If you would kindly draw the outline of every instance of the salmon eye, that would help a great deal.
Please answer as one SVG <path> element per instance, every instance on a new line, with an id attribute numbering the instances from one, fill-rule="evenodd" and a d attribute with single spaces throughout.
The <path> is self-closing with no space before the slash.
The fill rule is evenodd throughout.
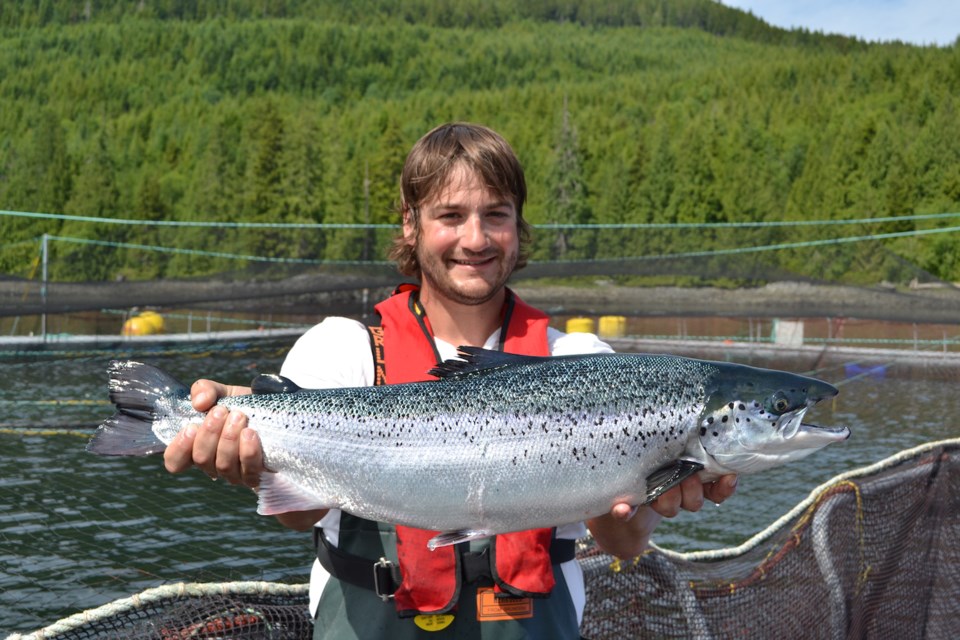
<path id="1" fill-rule="evenodd" d="M 776 398 L 773 404 L 773 408 L 779 413 L 786 411 L 789 405 L 788 401 L 784 398 Z"/>

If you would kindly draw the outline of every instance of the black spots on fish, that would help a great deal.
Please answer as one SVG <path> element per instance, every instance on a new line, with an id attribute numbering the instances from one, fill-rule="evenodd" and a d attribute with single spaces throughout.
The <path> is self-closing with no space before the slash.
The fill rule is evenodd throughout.
<path id="1" fill-rule="evenodd" d="M 729 418 L 729 416 L 725 415 L 721 417 L 721 422 L 725 423 L 728 422 Z"/>
<path id="2" fill-rule="evenodd" d="M 728 408 L 733 409 L 734 409 L 735 405 L 733 402 L 731 402 L 728 404 Z"/>
<path id="3" fill-rule="evenodd" d="M 719 435 L 720 434 L 716 431 L 713 431 L 712 434 L 714 437 L 718 437 Z"/>
<path id="4" fill-rule="evenodd" d="M 700 435 L 701 437 L 706 435 L 707 430 L 706 427 L 701 427 L 700 430 Z"/>

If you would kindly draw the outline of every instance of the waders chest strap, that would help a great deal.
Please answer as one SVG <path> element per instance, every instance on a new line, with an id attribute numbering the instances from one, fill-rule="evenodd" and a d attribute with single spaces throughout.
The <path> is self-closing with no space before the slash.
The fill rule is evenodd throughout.
<path id="1" fill-rule="evenodd" d="M 402 582 L 402 576 L 398 565 L 384 558 L 375 561 L 345 552 L 330 544 L 319 527 L 315 527 L 313 534 L 317 558 L 323 568 L 332 576 L 342 581 L 374 592 L 383 600 L 389 600 Z M 483 578 L 493 580 L 490 564 L 489 547 L 477 552 L 463 552 L 461 565 L 465 582 L 472 583 Z M 551 543 L 550 550 L 551 563 L 555 565 L 576 559 L 576 541 L 571 539 L 554 538 Z"/>

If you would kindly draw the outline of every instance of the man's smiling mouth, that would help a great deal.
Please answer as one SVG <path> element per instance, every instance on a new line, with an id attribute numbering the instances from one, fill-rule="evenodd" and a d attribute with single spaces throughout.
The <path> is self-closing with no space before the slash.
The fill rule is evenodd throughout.
<path id="1" fill-rule="evenodd" d="M 491 263 L 495 258 L 495 256 L 489 256 L 489 257 L 473 259 L 453 259 L 450 261 L 457 265 L 464 266 L 480 266 Z"/>

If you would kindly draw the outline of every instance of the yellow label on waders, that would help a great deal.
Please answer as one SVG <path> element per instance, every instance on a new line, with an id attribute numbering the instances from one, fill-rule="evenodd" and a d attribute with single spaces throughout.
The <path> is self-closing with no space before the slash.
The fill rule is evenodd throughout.
<path id="1" fill-rule="evenodd" d="M 454 619 L 454 615 L 448 614 L 430 614 L 428 615 L 423 614 L 415 616 L 414 621 L 419 628 L 426 631 L 439 631 L 444 629 L 450 625 Z"/>

